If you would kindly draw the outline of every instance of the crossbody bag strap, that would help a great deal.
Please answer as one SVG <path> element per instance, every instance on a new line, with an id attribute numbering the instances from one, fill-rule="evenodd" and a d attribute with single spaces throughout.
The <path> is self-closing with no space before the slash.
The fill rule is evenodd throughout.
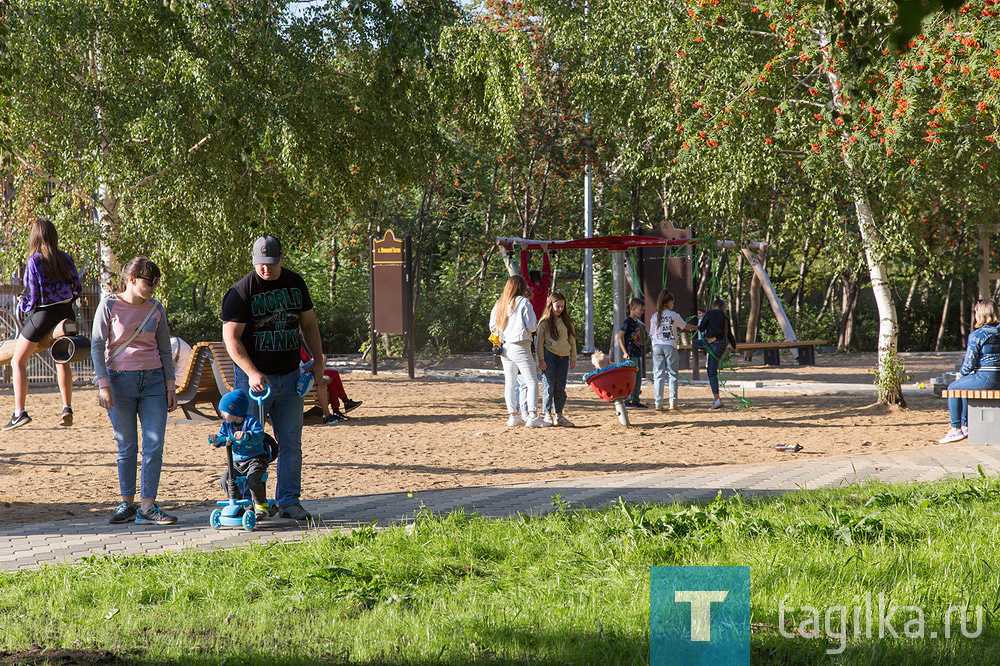
<path id="1" fill-rule="evenodd" d="M 157 304 L 153 303 L 149 311 L 136 329 L 123 344 L 122 344 L 111 354 L 107 357 L 107 365 L 110 365 L 112 361 L 120 355 L 137 336 L 142 330 L 153 315 L 157 308 Z"/>

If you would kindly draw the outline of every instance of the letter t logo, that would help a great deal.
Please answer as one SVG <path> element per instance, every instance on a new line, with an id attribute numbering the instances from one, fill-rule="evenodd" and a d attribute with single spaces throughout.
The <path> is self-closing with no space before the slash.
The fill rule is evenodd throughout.
<path id="1" fill-rule="evenodd" d="M 728 591 L 686 591 L 676 590 L 674 597 L 676 603 L 691 603 L 691 641 L 706 642 L 711 641 L 711 603 L 724 601 L 728 595 Z"/>

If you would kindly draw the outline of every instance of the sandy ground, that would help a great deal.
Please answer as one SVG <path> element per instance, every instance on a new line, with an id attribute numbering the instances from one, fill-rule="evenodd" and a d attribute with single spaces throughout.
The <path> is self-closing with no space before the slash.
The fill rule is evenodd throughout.
<path id="1" fill-rule="evenodd" d="M 765 463 L 794 457 L 806 465 L 813 456 L 934 446 L 947 427 L 946 402 L 931 395 L 929 379 L 959 362 L 959 353 L 917 353 L 901 355 L 915 382 L 925 381 L 928 390 L 907 396 L 908 410 L 864 410 L 874 396 L 823 393 L 824 383 L 871 383 L 874 355 L 817 354 L 817 366 L 801 367 L 786 357 L 778 368 L 740 362 L 730 381 L 806 382 L 819 393 L 737 390 L 750 401 L 742 407 L 730 396 L 723 411 L 708 411 L 712 396 L 706 386 L 681 386 L 679 411 L 631 410 L 632 428 L 626 430 L 616 422 L 613 407 L 598 400 L 587 386 L 570 386 L 566 414 L 577 428 L 507 428 L 501 384 L 426 378 L 411 380 L 400 374 L 355 372 L 343 376 L 350 397 L 365 401 L 350 421 L 333 426 L 307 426 L 304 430 L 303 498 L 443 488 L 730 463 Z M 71 429 L 56 426 L 60 402 L 54 388 L 32 392 L 27 406 L 35 421 L 17 430 L 0 433 L 0 526 L 108 513 L 119 500 L 115 446 L 108 418 L 97 406 L 95 389 L 78 389 L 75 395 L 76 423 Z M 204 442 L 219 426 L 173 418 L 168 426 L 159 500 L 166 510 L 204 506 L 222 497 L 216 481 L 225 465 L 225 454 Z M 427 365 L 427 372 L 453 374 L 459 368 L 492 367 L 484 356 Z M 799 454 L 778 453 L 772 448 L 778 443 L 803 445 Z M 581 361 L 570 382 L 590 369 L 589 362 Z M 644 384 L 643 397 L 651 402 L 651 382 Z M 12 400 L 9 388 L 0 397 L 9 406 Z"/>

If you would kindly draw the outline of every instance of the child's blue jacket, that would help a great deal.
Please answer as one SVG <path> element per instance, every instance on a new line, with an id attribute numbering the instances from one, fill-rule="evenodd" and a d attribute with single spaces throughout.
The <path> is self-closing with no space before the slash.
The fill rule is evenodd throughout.
<path id="1" fill-rule="evenodd" d="M 231 437 L 236 431 L 243 431 L 243 440 L 232 444 L 234 460 L 239 461 L 244 461 L 258 456 L 268 454 L 263 442 L 264 438 L 264 430 L 262 425 L 254 415 L 248 414 L 242 423 L 223 423 L 218 434 L 219 437 Z"/>

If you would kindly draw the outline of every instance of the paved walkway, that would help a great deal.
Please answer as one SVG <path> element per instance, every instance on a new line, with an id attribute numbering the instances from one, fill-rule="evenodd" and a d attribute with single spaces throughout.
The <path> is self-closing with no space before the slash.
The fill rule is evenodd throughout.
<path id="1" fill-rule="evenodd" d="M 786 455 L 788 459 L 772 464 L 746 465 L 711 465 L 624 474 L 593 476 L 515 484 L 417 492 L 353 496 L 302 502 L 320 520 L 308 530 L 289 520 L 268 520 L 251 533 L 238 529 L 214 530 L 208 524 L 209 509 L 178 512 L 179 523 L 168 527 L 109 525 L 105 519 L 80 519 L 0 528 L 0 570 L 25 569 L 102 554 L 158 554 L 191 548 L 206 549 L 234 546 L 251 541 L 294 540 L 313 531 L 339 529 L 376 522 L 381 525 L 411 519 L 422 505 L 438 514 L 461 508 L 496 517 L 551 510 L 553 496 L 560 494 L 573 505 L 599 506 L 620 497 L 633 502 L 677 501 L 712 498 L 720 490 L 736 490 L 748 494 L 834 487 L 876 478 L 886 482 L 927 481 L 951 477 L 977 476 L 980 464 L 988 474 L 1000 474 L 1000 447 L 961 446 L 923 447 L 905 451 L 812 458 L 804 453 Z"/>

